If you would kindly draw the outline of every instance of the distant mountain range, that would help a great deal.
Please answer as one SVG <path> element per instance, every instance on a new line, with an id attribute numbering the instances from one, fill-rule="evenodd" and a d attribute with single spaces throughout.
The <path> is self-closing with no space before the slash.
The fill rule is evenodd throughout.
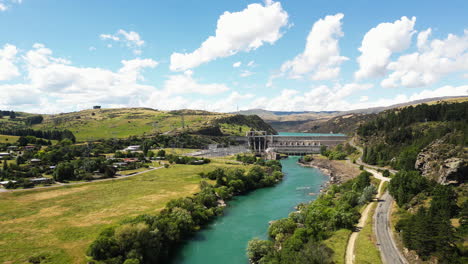
<path id="1" fill-rule="evenodd" d="M 257 115 L 271 125 L 275 130 L 285 132 L 308 132 L 327 133 L 331 132 L 338 133 L 347 133 L 354 130 L 357 125 L 371 117 L 375 114 L 390 109 L 425 103 L 437 103 L 443 101 L 449 102 L 451 101 L 468 100 L 468 96 L 458 96 L 454 97 L 446 96 L 417 100 L 408 102 L 384 107 L 377 107 L 362 109 L 358 109 L 346 111 L 272 111 L 260 109 L 254 109 L 236 112 L 245 115 Z"/>

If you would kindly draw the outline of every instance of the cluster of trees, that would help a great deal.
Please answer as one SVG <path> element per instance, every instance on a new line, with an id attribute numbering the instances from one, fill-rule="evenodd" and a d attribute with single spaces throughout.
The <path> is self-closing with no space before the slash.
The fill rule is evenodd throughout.
<path id="1" fill-rule="evenodd" d="M 71 161 L 66 161 L 58 163 L 56 167 L 53 172 L 53 178 L 55 181 L 64 182 L 71 180 L 94 180 L 93 173 L 98 172 L 105 176 L 100 178 L 109 178 L 115 176 L 117 169 L 112 166 L 111 161 L 107 161 L 102 157 L 98 158 L 82 158 Z"/>
<path id="2" fill-rule="evenodd" d="M 334 147 L 334 148 L 329 149 L 328 150 L 326 146 L 322 146 L 320 151 L 321 155 L 328 157 L 328 159 L 333 160 L 342 160 L 346 159 L 346 157 L 356 152 L 356 148 L 355 148 L 348 143 L 344 144 L 345 145 L 340 144 Z"/>
<path id="3" fill-rule="evenodd" d="M 327 192 L 319 196 L 318 199 L 308 204 L 302 204 L 298 206 L 298 211 L 292 213 L 286 218 L 275 221 L 271 224 L 268 230 L 270 240 L 263 240 L 255 239 L 250 241 L 248 245 L 247 252 L 251 263 L 271 264 L 276 263 L 288 264 L 297 263 L 332 263 L 332 257 L 333 251 L 321 242 L 328 238 L 335 231 L 343 228 L 352 229 L 359 219 L 360 215 L 358 208 L 369 201 L 375 193 L 375 187 L 370 184 L 370 172 L 364 171 L 355 179 L 347 182 L 341 185 L 332 185 Z"/>
<path id="4" fill-rule="evenodd" d="M 68 139 L 75 143 L 76 139 L 74 135 L 71 131 L 67 130 L 38 130 L 19 128 L 4 128 L 0 129 L 0 134 L 6 135 L 21 136 L 33 136 L 37 138 L 41 138 L 51 140 L 59 140 Z"/>
<path id="5" fill-rule="evenodd" d="M 26 178 L 30 178 L 40 176 L 43 171 L 39 168 L 32 166 L 20 166 L 21 163 L 16 163 L 7 164 L 9 163 L 5 160 L 0 171 L 0 179 L 5 180 L 9 179 L 16 180 L 20 180 Z"/>
<path id="6" fill-rule="evenodd" d="M 9 181 L 5 186 L 6 189 L 14 189 L 22 187 L 23 188 L 31 188 L 35 186 L 30 180 L 26 179 L 30 177 L 35 177 L 39 176 L 41 172 L 38 168 L 33 168 L 33 169 L 21 167 L 17 164 L 8 165 L 7 160 L 3 161 L 2 169 L 0 169 L 0 180 L 4 181 L 4 180 L 12 178 L 15 180 L 13 181 Z"/>
<path id="7" fill-rule="evenodd" d="M 430 105 L 422 104 L 415 107 L 411 106 L 401 109 L 390 110 L 380 114 L 376 118 L 361 125 L 358 129 L 357 133 L 367 143 L 364 148 L 363 161 L 369 164 L 383 166 L 389 165 L 397 169 L 404 170 L 413 170 L 416 159 L 419 152 L 435 140 L 445 136 L 448 143 L 460 148 L 468 144 L 468 116 L 466 109 L 468 106 L 468 102 L 446 104 L 445 103 Z"/>
<path id="8" fill-rule="evenodd" d="M 417 195 L 430 188 L 434 183 L 429 182 L 425 177 L 421 176 L 419 172 L 415 171 L 400 171 L 393 177 L 391 182 L 388 188 L 390 193 L 394 198 L 399 206 L 402 207 L 408 203 Z"/>
<path id="9" fill-rule="evenodd" d="M 0 118 L 4 118 L 2 117 L 7 116 L 11 119 L 15 119 L 16 117 L 16 113 L 14 111 L 10 111 L 0 110 Z"/>
<path id="10" fill-rule="evenodd" d="M 26 118 L 25 120 L 25 124 L 28 125 L 33 125 L 42 123 L 43 119 L 43 116 L 41 115 L 34 115 L 36 116 L 31 116 Z"/>
<path id="11" fill-rule="evenodd" d="M 258 158 L 256 156 L 252 155 L 241 154 L 237 154 L 236 156 L 236 160 L 242 162 L 244 164 L 253 164 L 257 162 Z"/>
<path id="12" fill-rule="evenodd" d="M 169 154 L 167 155 L 165 155 L 165 159 L 169 161 L 169 163 L 174 164 L 172 163 L 179 164 L 199 165 L 207 164 L 211 162 L 211 160 L 206 158 L 202 158 L 185 156 L 181 156 Z"/>
<path id="13" fill-rule="evenodd" d="M 125 264 L 154 263 L 166 263 L 170 257 L 170 253 L 174 251 L 181 242 L 205 225 L 216 216 L 222 214 L 223 208 L 217 200 L 224 198 L 222 192 L 231 188 L 221 182 L 213 186 L 202 180 L 200 184 L 200 192 L 192 196 L 173 200 L 168 203 L 165 208 L 157 215 L 141 215 L 119 226 L 105 229 L 89 247 L 87 253 L 95 260 L 105 263 Z M 217 169 L 213 174 L 221 174 L 228 175 L 241 173 L 244 175 L 238 179 L 242 181 L 249 181 L 260 173 L 262 178 L 274 175 L 268 170 L 259 167 L 255 167 L 246 172 L 237 169 L 235 173 L 222 169 Z M 232 189 L 233 193 L 238 193 Z"/>
<path id="14" fill-rule="evenodd" d="M 52 142 L 50 140 L 46 140 L 41 138 L 37 138 L 33 136 L 20 136 L 17 141 L 17 144 L 20 146 L 25 146 L 29 144 L 36 145 L 40 145 L 47 146 L 52 145 Z"/>
<path id="15" fill-rule="evenodd" d="M 221 169 L 216 169 L 206 174 L 201 173 L 201 177 L 216 181 L 217 192 L 222 199 L 227 199 L 237 194 L 242 194 L 258 188 L 272 186 L 282 179 L 283 175 L 281 171 L 281 165 L 276 161 L 270 161 L 265 164 L 266 168 L 258 166 L 255 166 L 247 172 L 242 169 L 225 170 Z"/>
<path id="16" fill-rule="evenodd" d="M 404 172 L 396 174 L 394 179 L 390 182 L 389 189 L 399 205 L 405 207 L 414 206 L 419 208 L 415 214 L 409 214 L 397 223 L 396 228 L 401 234 L 405 247 L 416 251 L 425 261 L 432 256 L 438 257 L 439 263 L 466 263 L 468 257 L 463 249 L 463 239 L 468 233 L 468 202 L 465 201 L 461 208 L 457 205 L 458 195 L 452 186 L 446 185 L 441 185 L 434 182 L 429 182 L 415 172 Z M 451 218 L 460 218 L 460 226 L 456 228 L 452 225 Z M 425 201 L 430 199 L 430 204 L 427 209 L 424 205 Z M 409 194 L 404 195 L 405 191 Z"/>

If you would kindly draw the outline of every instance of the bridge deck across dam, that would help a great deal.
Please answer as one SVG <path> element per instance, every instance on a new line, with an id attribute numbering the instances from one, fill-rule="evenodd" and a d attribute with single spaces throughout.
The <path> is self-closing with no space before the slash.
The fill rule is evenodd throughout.
<path id="1" fill-rule="evenodd" d="M 322 146 L 326 146 L 329 147 L 337 145 L 348 140 L 348 136 L 336 135 L 304 136 L 305 135 L 297 136 L 268 135 L 263 131 L 252 131 L 247 133 L 245 138 L 249 147 L 257 154 L 263 154 L 272 155 L 278 153 L 292 155 L 304 155 L 308 154 L 319 153 Z"/>

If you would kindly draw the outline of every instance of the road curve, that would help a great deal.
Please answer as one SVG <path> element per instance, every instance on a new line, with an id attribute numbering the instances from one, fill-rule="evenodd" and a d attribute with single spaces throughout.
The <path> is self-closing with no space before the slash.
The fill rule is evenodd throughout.
<path id="1" fill-rule="evenodd" d="M 398 249 L 394 240 L 390 224 L 391 209 L 394 201 L 391 195 L 386 191 L 382 196 L 378 196 L 378 204 L 374 216 L 373 227 L 377 242 L 383 262 L 389 264 L 407 264 L 408 262 Z M 380 179 L 382 184 L 385 181 L 390 181 L 390 179 L 382 176 L 383 175 L 375 170 L 380 168 L 379 167 L 366 164 L 359 158 L 356 162 L 357 164 L 366 166 L 368 171 L 372 173 L 376 178 Z M 362 148 L 354 144 L 354 138 L 348 143 L 357 148 L 363 153 Z M 352 264 L 346 258 L 346 263 Z M 398 171 L 390 170 L 393 174 Z M 385 169 L 384 167 L 379 169 Z"/>

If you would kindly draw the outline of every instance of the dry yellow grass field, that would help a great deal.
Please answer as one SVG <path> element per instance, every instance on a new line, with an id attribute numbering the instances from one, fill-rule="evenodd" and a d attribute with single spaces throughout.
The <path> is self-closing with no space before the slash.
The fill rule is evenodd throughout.
<path id="1" fill-rule="evenodd" d="M 26 263 L 29 257 L 44 254 L 48 257 L 51 263 L 86 263 L 85 251 L 87 247 L 95 238 L 103 228 L 110 226 L 137 215 L 147 213 L 156 213 L 163 208 L 168 201 L 175 198 L 187 196 L 198 191 L 198 185 L 200 181 L 199 172 L 207 172 L 217 167 L 236 166 L 220 160 L 214 160 L 210 164 L 198 166 L 192 165 L 174 165 L 166 169 L 161 169 L 123 179 L 47 189 L 41 189 L 16 192 L 0 193 L 0 263 Z"/>

